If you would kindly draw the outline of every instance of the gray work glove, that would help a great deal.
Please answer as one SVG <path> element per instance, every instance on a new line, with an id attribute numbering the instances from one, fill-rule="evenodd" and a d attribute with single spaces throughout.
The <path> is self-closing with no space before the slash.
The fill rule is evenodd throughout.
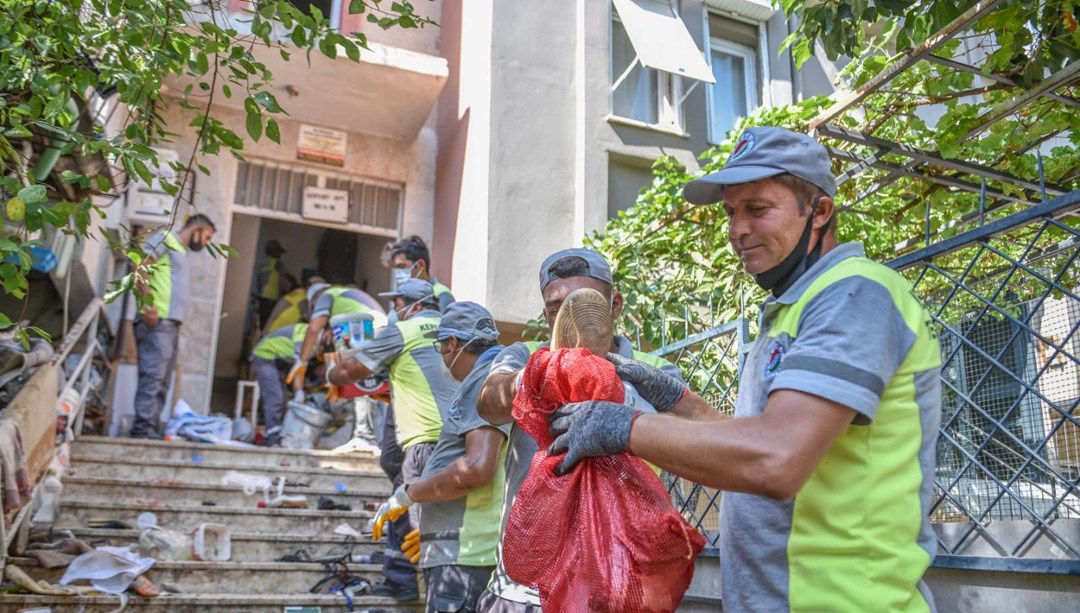
<path id="1" fill-rule="evenodd" d="M 546 452 L 551 456 L 566 452 L 565 457 L 555 470 L 557 476 L 566 475 L 581 460 L 590 457 L 613 455 L 627 451 L 632 424 L 635 417 L 639 412 L 626 405 L 607 401 L 594 400 L 564 405 L 550 416 L 549 432 L 555 439 Z"/>
<path id="2" fill-rule="evenodd" d="M 615 365 L 617 374 L 620 379 L 633 385 L 637 392 L 659 412 L 663 413 L 671 410 L 689 389 L 683 382 L 653 366 L 632 358 L 628 358 L 612 353 L 607 353 L 607 359 Z"/>

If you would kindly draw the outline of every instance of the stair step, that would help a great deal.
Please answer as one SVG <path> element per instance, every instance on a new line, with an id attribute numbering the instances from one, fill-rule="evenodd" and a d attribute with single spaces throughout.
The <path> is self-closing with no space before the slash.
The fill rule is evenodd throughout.
<path id="1" fill-rule="evenodd" d="M 72 452 L 72 464 L 78 474 L 101 478 L 122 479 L 132 481 L 152 481 L 164 478 L 192 484 L 220 484 L 222 477 L 230 470 L 273 478 L 285 476 L 287 484 L 316 488 L 333 489 L 341 482 L 347 489 L 381 491 L 390 485 L 382 470 L 347 470 L 324 468 L 246 464 L 234 464 L 186 460 L 159 460 L 134 457 L 111 457 L 92 455 L 82 452 Z"/>
<path id="2" fill-rule="evenodd" d="M 304 550 L 313 558 L 329 557 L 350 552 L 354 554 L 370 554 L 385 549 L 385 541 L 375 542 L 366 537 L 360 539 L 334 534 L 317 535 L 291 534 L 273 534 L 246 532 L 231 532 L 231 561 L 273 561 L 283 556 L 293 554 L 300 550 Z M 115 530 L 79 528 L 72 530 L 76 537 L 88 543 L 98 543 L 104 539 L 111 546 L 124 546 L 138 542 L 139 530 Z"/>
<path id="3" fill-rule="evenodd" d="M 336 594 L 222 593 L 218 594 L 165 594 L 156 598 L 146 598 L 130 594 L 127 611 L 156 611 L 172 613 L 281 613 L 285 607 L 314 607 L 304 612 L 343 613 L 348 610 L 344 596 Z M 119 597 L 106 595 L 96 596 L 65 596 L 19 595 L 9 594 L 2 597 L 5 604 L 4 610 L 20 611 L 27 608 L 47 608 L 53 613 L 102 613 L 114 611 L 119 607 Z M 389 598 L 359 596 L 354 599 L 355 610 L 359 612 L 374 610 L 400 612 L 424 611 L 423 603 L 399 603 Z"/>
<path id="4" fill-rule="evenodd" d="M 213 502 L 220 506 L 249 508 L 264 498 L 261 490 L 248 497 L 239 486 L 180 482 L 174 478 L 155 479 L 151 481 L 93 477 L 87 470 L 76 475 L 64 478 L 64 497 L 85 500 L 107 500 L 115 502 L 133 502 L 137 500 L 199 504 L 203 502 Z M 305 495 L 314 506 L 321 496 L 330 498 L 333 502 L 350 505 L 354 510 L 362 510 L 367 505 L 378 505 L 391 493 L 389 482 L 384 482 L 382 486 L 366 490 L 345 487 L 345 492 L 340 492 L 335 488 L 285 487 L 284 493 L 288 495 Z M 272 488 L 271 497 L 277 492 Z"/>
<path id="5" fill-rule="evenodd" d="M 158 561 L 145 574 L 157 587 L 166 582 L 174 584 L 189 594 L 229 594 L 244 590 L 257 594 L 269 591 L 279 594 L 306 594 L 329 573 L 320 563 L 250 562 L 218 562 L 196 561 L 170 562 Z M 44 580 L 57 586 L 66 568 L 25 567 L 25 571 L 36 580 Z M 348 563 L 349 573 L 374 582 L 381 580 L 381 565 Z"/>
<path id="6" fill-rule="evenodd" d="M 283 508 L 263 509 L 255 507 L 253 502 L 251 508 L 237 508 L 180 504 L 163 504 L 133 503 L 118 507 L 115 503 L 87 500 L 64 498 L 61 504 L 57 527 L 71 529 L 88 527 L 88 521 L 94 519 L 113 519 L 123 521 L 134 528 L 138 514 L 147 511 L 154 513 L 161 527 L 187 531 L 195 528 L 201 523 L 220 523 L 233 530 L 257 533 L 294 533 L 314 536 L 333 534 L 334 528 L 344 522 L 359 532 L 374 514 L 366 511 L 339 511 Z"/>
<path id="7" fill-rule="evenodd" d="M 367 452 L 356 452 L 345 455 L 335 455 L 323 450 L 295 450 L 277 447 L 258 447 L 215 445 L 185 441 L 153 441 L 93 436 L 78 437 L 73 446 L 73 453 L 90 453 L 100 456 L 126 456 L 150 460 L 154 459 L 190 461 L 192 457 L 198 455 L 206 462 L 237 463 L 277 466 L 284 460 L 294 467 L 328 468 L 379 471 L 379 459 Z"/>

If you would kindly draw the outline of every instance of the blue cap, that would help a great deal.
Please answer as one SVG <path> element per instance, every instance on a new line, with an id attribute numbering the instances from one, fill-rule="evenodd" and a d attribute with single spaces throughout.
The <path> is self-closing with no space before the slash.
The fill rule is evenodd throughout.
<path id="1" fill-rule="evenodd" d="M 427 337 L 442 340 L 452 337 L 465 341 L 477 339 L 493 342 L 497 341 L 499 333 L 491 313 L 484 307 L 474 302 L 466 301 L 458 301 L 448 305 L 442 315 L 439 328 L 427 333 Z"/>
<path id="2" fill-rule="evenodd" d="M 394 291 L 378 293 L 379 296 L 392 298 L 401 297 L 410 302 L 432 302 L 434 299 L 434 291 L 430 282 L 422 279 L 415 278 L 411 278 L 401 283 Z"/>
<path id="3" fill-rule="evenodd" d="M 827 149 L 816 140 L 808 135 L 774 127 L 753 127 L 745 130 L 740 136 L 723 169 L 690 182 L 684 187 L 683 194 L 688 203 L 699 205 L 716 203 L 722 200 L 724 186 L 753 182 L 786 173 L 796 176 L 818 187 L 830 197 L 834 197 L 837 189 Z"/>
<path id="4" fill-rule="evenodd" d="M 554 253 L 546 258 L 541 267 L 539 277 L 541 293 L 549 283 L 561 277 L 552 274 L 551 269 L 556 263 L 566 258 L 575 257 L 584 260 L 586 267 L 578 276 L 590 277 L 612 285 L 612 275 L 610 266 L 605 257 L 595 251 L 584 248 L 571 248 Z"/>

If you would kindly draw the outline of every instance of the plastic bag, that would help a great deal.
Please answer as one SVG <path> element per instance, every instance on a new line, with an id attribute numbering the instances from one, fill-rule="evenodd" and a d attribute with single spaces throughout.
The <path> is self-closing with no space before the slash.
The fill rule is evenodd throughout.
<path id="1" fill-rule="evenodd" d="M 705 538 L 678 514 L 658 477 L 644 462 L 628 454 L 586 459 L 561 478 L 553 473 L 563 456 L 548 457 L 546 451 L 552 440 L 548 432 L 548 416 L 565 403 L 596 399 L 622 402 L 625 392 L 612 364 L 581 349 L 566 349 L 554 352 L 542 348 L 531 358 L 525 369 L 512 413 L 518 425 L 537 441 L 539 448 L 509 514 L 503 542 L 504 566 L 511 579 L 540 591 L 543 609 L 565 613 L 668 612 L 675 611 L 692 579 L 695 559 L 704 547 Z"/>

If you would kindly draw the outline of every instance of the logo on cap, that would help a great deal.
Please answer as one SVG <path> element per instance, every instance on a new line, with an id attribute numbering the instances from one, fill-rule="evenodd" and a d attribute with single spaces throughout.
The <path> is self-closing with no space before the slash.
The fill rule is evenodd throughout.
<path id="1" fill-rule="evenodd" d="M 754 148 L 755 142 L 755 137 L 753 133 L 746 131 L 740 137 L 732 153 L 728 159 L 727 164 L 730 164 L 749 152 Z"/>

